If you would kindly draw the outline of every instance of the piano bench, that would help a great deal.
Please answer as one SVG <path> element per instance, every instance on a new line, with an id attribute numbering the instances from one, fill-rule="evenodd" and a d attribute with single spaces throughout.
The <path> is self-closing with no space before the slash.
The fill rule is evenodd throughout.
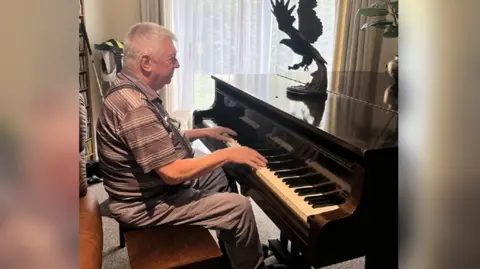
<path id="1" fill-rule="evenodd" d="M 120 224 L 121 247 L 126 246 L 131 269 L 156 269 L 171 268 L 194 269 L 221 268 L 221 264 L 222 252 L 207 229 L 197 226 L 176 226 L 164 225 L 155 227 L 138 229 L 129 229 L 121 226 Z"/>

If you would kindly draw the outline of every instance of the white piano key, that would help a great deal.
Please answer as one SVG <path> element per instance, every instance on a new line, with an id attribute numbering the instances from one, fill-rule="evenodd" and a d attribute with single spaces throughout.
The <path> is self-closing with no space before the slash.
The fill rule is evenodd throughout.
<path id="1" fill-rule="evenodd" d="M 293 210 L 303 221 L 307 222 L 308 216 L 313 215 L 319 214 L 335 210 L 339 208 L 337 205 L 333 206 L 329 206 L 318 208 L 314 208 L 303 199 L 307 196 L 300 196 L 294 192 L 294 188 L 291 188 L 280 179 L 267 168 L 262 168 L 255 171 L 255 173 L 258 177 L 261 180 L 271 189 L 273 193 L 277 195 L 280 199 L 286 202 L 289 207 L 293 209 Z M 229 142 L 227 142 L 227 146 L 232 147 L 239 147 L 241 146 L 236 140 Z M 322 194 L 320 193 L 309 196 L 316 196 Z"/>
<path id="2" fill-rule="evenodd" d="M 254 171 L 258 178 L 264 182 L 279 199 L 283 200 L 303 221 L 307 222 L 308 216 L 315 215 L 335 210 L 339 208 L 338 205 L 315 208 L 303 199 L 306 197 L 322 195 L 322 193 L 311 194 L 303 196 L 298 195 L 295 191 L 295 189 L 308 187 L 307 186 L 301 187 L 290 187 L 266 167 Z M 288 151 L 292 151 L 293 147 L 281 139 L 270 135 L 267 136 L 267 137 Z M 320 167 L 322 166 L 310 161 L 306 163 L 307 165 L 329 177 L 334 174 L 324 172 L 327 170 Z M 230 136 L 225 135 L 233 139 L 229 142 L 225 142 L 228 147 L 238 147 L 242 146 L 239 142 Z M 210 120 L 204 120 L 204 124 L 208 127 L 217 127 L 216 123 Z"/>

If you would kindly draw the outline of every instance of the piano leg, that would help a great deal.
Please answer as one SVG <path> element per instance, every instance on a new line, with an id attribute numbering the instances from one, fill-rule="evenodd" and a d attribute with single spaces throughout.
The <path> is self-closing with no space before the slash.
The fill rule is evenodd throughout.
<path id="1" fill-rule="evenodd" d="M 288 240 L 285 235 L 281 234 L 279 240 L 277 239 L 273 240 L 269 240 L 269 247 L 276 259 L 281 263 L 286 265 L 290 269 L 311 269 L 311 267 L 305 260 L 296 246 L 292 244 L 290 252 L 288 249 Z"/>
<path id="2" fill-rule="evenodd" d="M 233 268 L 231 266 L 230 259 L 227 252 L 224 244 L 222 240 L 218 240 L 220 241 L 218 242 L 222 253 L 223 254 L 220 262 L 221 264 L 221 268 L 229 269 Z"/>
<path id="3" fill-rule="evenodd" d="M 275 239 L 276 240 L 269 240 L 269 248 L 273 253 L 273 254 L 277 260 L 281 263 L 287 265 L 289 269 L 290 268 L 292 263 L 291 258 L 288 252 L 288 249 L 283 247 L 279 240 Z"/>
<path id="4" fill-rule="evenodd" d="M 295 245 L 292 245 L 291 248 L 292 264 L 292 268 L 306 269 L 310 269 L 311 267 L 311 266 L 307 264 L 300 251 L 299 250 Z"/>
<path id="5" fill-rule="evenodd" d="M 284 247 L 286 250 L 288 247 L 288 240 L 286 236 L 282 233 L 280 235 L 280 242 L 283 248 Z"/>

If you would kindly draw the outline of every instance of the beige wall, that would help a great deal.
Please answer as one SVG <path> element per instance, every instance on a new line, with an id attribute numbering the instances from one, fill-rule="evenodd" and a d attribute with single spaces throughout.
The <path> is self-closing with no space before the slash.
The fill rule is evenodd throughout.
<path id="1" fill-rule="evenodd" d="M 101 54 L 93 49 L 94 44 L 98 44 L 112 38 L 122 41 L 124 36 L 130 27 L 132 25 L 140 21 L 140 14 L 138 1 L 130 0 L 85 0 L 85 6 L 86 26 L 92 48 L 100 82 L 102 82 L 100 60 Z M 96 121 L 101 105 L 101 97 L 98 88 L 93 68 L 91 68 L 90 76 L 91 80 L 93 111 L 93 120 Z M 105 95 L 108 84 L 103 85 Z"/>

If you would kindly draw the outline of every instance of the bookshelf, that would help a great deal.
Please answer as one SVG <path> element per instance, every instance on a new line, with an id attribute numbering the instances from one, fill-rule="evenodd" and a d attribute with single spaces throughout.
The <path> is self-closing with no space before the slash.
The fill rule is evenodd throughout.
<path id="1" fill-rule="evenodd" d="M 92 109 L 92 89 L 90 85 L 90 65 L 89 52 L 87 46 L 87 40 L 85 36 L 79 30 L 79 91 L 83 96 L 85 102 L 87 113 L 87 137 L 86 146 L 84 154 L 84 157 L 86 161 L 95 159 L 95 150 L 94 131 L 92 117 L 93 114 Z M 85 21 L 84 5 L 83 0 L 80 0 L 79 23 L 83 20 L 84 23 Z"/>

